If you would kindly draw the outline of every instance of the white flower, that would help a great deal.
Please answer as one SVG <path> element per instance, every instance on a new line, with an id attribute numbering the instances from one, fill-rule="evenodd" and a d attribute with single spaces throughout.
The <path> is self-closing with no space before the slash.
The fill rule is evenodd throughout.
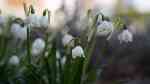
<path id="1" fill-rule="evenodd" d="M 78 57 L 82 57 L 83 56 L 84 58 L 84 51 L 82 47 L 80 46 L 76 46 L 76 47 L 72 49 L 72 57 L 74 58 Z"/>
<path id="2" fill-rule="evenodd" d="M 62 42 L 64 46 L 68 45 L 74 38 L 72 35 L 66 34 L 65 34 L 62 39 Z"/>
<path id="3" fill-rule="evenodd" d="M 48 17 L 46 16 L 41 16 L 40 21 L 40 26 L 46 28 L 47 28 L 49 24 Z"/>
<path id="4" fill-rule="evenodd" d="M 129 43 L 127 42 L 132 42 L 133 40 L 133 36 L 131 32 L 127 29 L 126 29 L 124 30 L 123 30 L 121 34 L 118 35 L 118 39 L 120 42 L 120 43 L 124 42 Z"/>
<path id="5" fill-rule="evenodd" d="M 96 35 L 99 36 L 106 36 L 111 33 L 113 32 L 114 28 L 114 27 L 112 23 L 113 22 L 103 21 L 102 23 L 97 26 L 97 30 Z"/>
<path id="6" fill-rule="evenodd" d="M 39 38 L 35 40 L 32 45 L 32 55 L 37 56 L 35 55 L 39 55 L 42 51 L 43 53 L 43 51 L 45 47 L 45 41 L 43 39 Z"/>
<path id="7" fill-rule="evenodd" d="M 17 57 L 19 56 L 14 56 L 16 55 L 12 56 L 9 60 L 9 63 L 13 65 L 18 65 L 20 61 L 21 60 Z"/>
<path id="8" fill-rule="evenodd" d="M 40 27 L 40 19 L 41 17 L 35 14 L 32 14 L 28 16 L 26 20 L 28 24 L 29 23 L 31 26 L 32 27 Z"/>
<path id="9" fill-rule="evenodd" d="M 20 24 L 14 23 L 13 25 L 12 23 L 11 30 L 11 31 L 15 38 L 23 40 L 26 40 L 27 38 L 27 26 L 22 27 Z"/>

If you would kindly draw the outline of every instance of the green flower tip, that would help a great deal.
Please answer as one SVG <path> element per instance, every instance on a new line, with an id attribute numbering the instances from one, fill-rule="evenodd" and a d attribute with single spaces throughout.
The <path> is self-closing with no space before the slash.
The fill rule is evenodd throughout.
<path id="1" fill-rule="evenodd" d="M 49 15 L 50 13 L 51 12 L 47 9 L 46 8 L 43 12 L 43 16 Z"/>
<path id="2" fill-rule="evenodd" d="M 31 5 L 30 8 L 31 15 L 32 14 L 36 13 L 35 12 L 33 5 Z"/>

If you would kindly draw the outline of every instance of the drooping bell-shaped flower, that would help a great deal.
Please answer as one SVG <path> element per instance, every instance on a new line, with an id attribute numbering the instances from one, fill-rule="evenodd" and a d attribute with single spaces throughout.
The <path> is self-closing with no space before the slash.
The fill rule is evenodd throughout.
<path id="1" fill-rule="evenodd" d="M 113 32 L 114 28 L 113 23 L 108 21 L 102 21 L 104 22 L 100 22 L 102 23 L 97 26 L 97 30 L 96 35 L 99 36 L 106 36 L 111 33 Z"/>
<path id="2" fill-rule="evenodd" d="M 13 23 L 11 26 L 11 32 L 15 38 L 23 40 L 26 40 L 27 38 L 27 26 L 26 25 L 17 23 Z"/>
<path id="3" fill-rule="evenodd" d="M 38 38 L 33 42 L 32 47 L 32 55 L 36 56 L 42 53 L 46 45 L 45 46 L 45 41 L 43 40 L 44 39 Z"/>
<path id="4" fill-rule="evenodd" d="M 131 32 L 126 28 L 118 35 L 118 41 L 119 39 L 120 43 L 125 42 L 126 43 L 134 41 L 133 40 L 133 36 Z"/>
<path id="5" fill-rule="evenodd" d="M 30 13 L 31 13 L 28 17 L 27 15 L 26 22 L 32 26 L 30 27 L 40 27 L 40 19 L 41 17 L 35 14 L 35 10 L 34 10 L 33 6 L 30 6 Z"/>
<path id="6" fill-rule="evenodd" d="M 65 46 L 71 44 L 72 40 L 73 42 L 74 37 L 73 36 L 69 34 L 65 34 L 62 39 L 62 44 Z M 73 45 L 73 44 L 72 43 L 72 45 Z"/>
<path id="7" fill-rule="evenodd" d="M 107 39 L 108 40 L 109 40 L 114 30 L 114 26 L 113 23 L 109 20 L 110 19 L 106 17 L 101 13 L 96 14 L 98 15 L 96 23 L 97 30 L 96 33 L 97 36 L 108 36 Z"/>
<path id="8" fill-rule="evenodd" d="M 84 57 L 85 55 L 84 56 L 84 51 L 82 47 L 80 46 L 76 46 L 76 47 L 72 49 L 72 56 L 73 58 L 80 57 Z"/>
<path id="9" fill-rule="evenodd" d="M 11 56 L 11 58 L 9 60 L 9 64 L 13 65 L 17 65 L 21 62 L 20 61 L 19 57 L 14 55 L 15 56 Z"/>
<path id="10" fill-rule="evenodd" d="M 48 27 L 49 23 L 49 16 L 47 14 L 48 11 L 46 10 L 43 11 L 43 16 L 41 16 L 40 21 L 40 26 L 46 28 Z"/>

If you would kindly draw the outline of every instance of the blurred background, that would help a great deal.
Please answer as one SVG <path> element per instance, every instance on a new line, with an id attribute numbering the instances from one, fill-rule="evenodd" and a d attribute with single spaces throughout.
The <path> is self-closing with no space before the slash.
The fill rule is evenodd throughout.
<path id="1" fill-rule="evenodd" d="M 0 7 L 4 12 L 5 13 L 10 13 L 22 16 L 24 15 L 23 12 L 23 5 L 22 7 L 23 2 L 27 3 L 28 4 L 34 4 L 35 7 L 36 5 L 36 9 L 39 13 L 42 9 L 47 8 L 48 8 L 52 11 L 54 11 L 61 7 L 62 4 L 65 4 L 69 10 L 70 7 L 70 12 L 74 11 L 74 10 L 76 7 L 77 6 L 80 5 L 81 10 L 86 10 L 90 8 L 97 7 L 99 7 L 105 14 L 109 15 L 113 15 L 114 13 L 121 12 L 126 13 L 130 11 L 131 10 L 133 10 L 137 12 L 138 13 L 142 14 L 149 13 L 150 11 L 150 1 L 148 0 L 0 0 Z M 76 4 L 75 6 L 76 2 L 80 3 L 77 5 Z M 115 12 L 116 11 L 118 12 Z"/>
<path id="2" fill-rule="evenodd" d="M 89 9 L 97 8 L 101 10 L 102 13 L 106 16 L 112 17 L 117 15 L 118 16 L 128 16 L 127 19 L 127 23 L 129 20 L 131 24 L 132 22 L 134 26 L 139 27 L 139 28 L 135 28 L 137 29 L 141 28 L 140 29 L 140 31 L 143 31 L 144 26 L 146 23 L 147 25 L 145 17 L 146 18 L 150 17 L 149 16 L 150 10 L 150 0 L 0 0 L 0 8 L 3 12 L 2 13 L 3 15 L 7 15 L 10 14 L 16 16 L 23 17 L 25 16 L 23 8 L 23 3 L 25 3 L 28 5 L 33 4 L 36 10 L 37 15 L 38 14 L 41 14 L 43 9 L 48 8 L 52 13 L 53 16 L 55 11 L 64 6 L 65 10 L 71 19 L 71 16 L 72 18 L 75 12 L 78 8 L 81 14 L 81 12 L 83 13 Z M 135 33 L 135 29 L 134 30 Z"/>

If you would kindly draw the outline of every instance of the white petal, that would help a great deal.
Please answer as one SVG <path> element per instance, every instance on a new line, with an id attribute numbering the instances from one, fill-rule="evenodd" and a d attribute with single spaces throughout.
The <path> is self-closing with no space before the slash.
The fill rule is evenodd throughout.
<path id="1" fill-rule="evenodd" d="M 74 58 L 84 56 L 84 52 L 82 47 L 80 46 L 76 46 L 76 47 L 72 49 L 72 57 Z"/>
<path id="2" fill-rule="evenodd" d="M 40 26 L 45 28 L 48 27 L 49 23 L 48 21 L 48 17 L 46 16 L 42 16 L 40 19 Z"/>
<path id="3" fill-rule="evenodd" d="M 27 23 L 31 24 L 32 27 L 40 27 L 40 16 L 38 16 L 34 14 L 33 14 L 27 17 Z"/>
<path id="4" fill-rule="evenodd" d="M 119 36 L 118 34 L 118 40 L 120 40 L 120 42 L 127 42 L 125 43 L 129 42 L 132 42 L 133 41 L 133 37 L 132 33 L 128 30 L 124 30 Z"/>

